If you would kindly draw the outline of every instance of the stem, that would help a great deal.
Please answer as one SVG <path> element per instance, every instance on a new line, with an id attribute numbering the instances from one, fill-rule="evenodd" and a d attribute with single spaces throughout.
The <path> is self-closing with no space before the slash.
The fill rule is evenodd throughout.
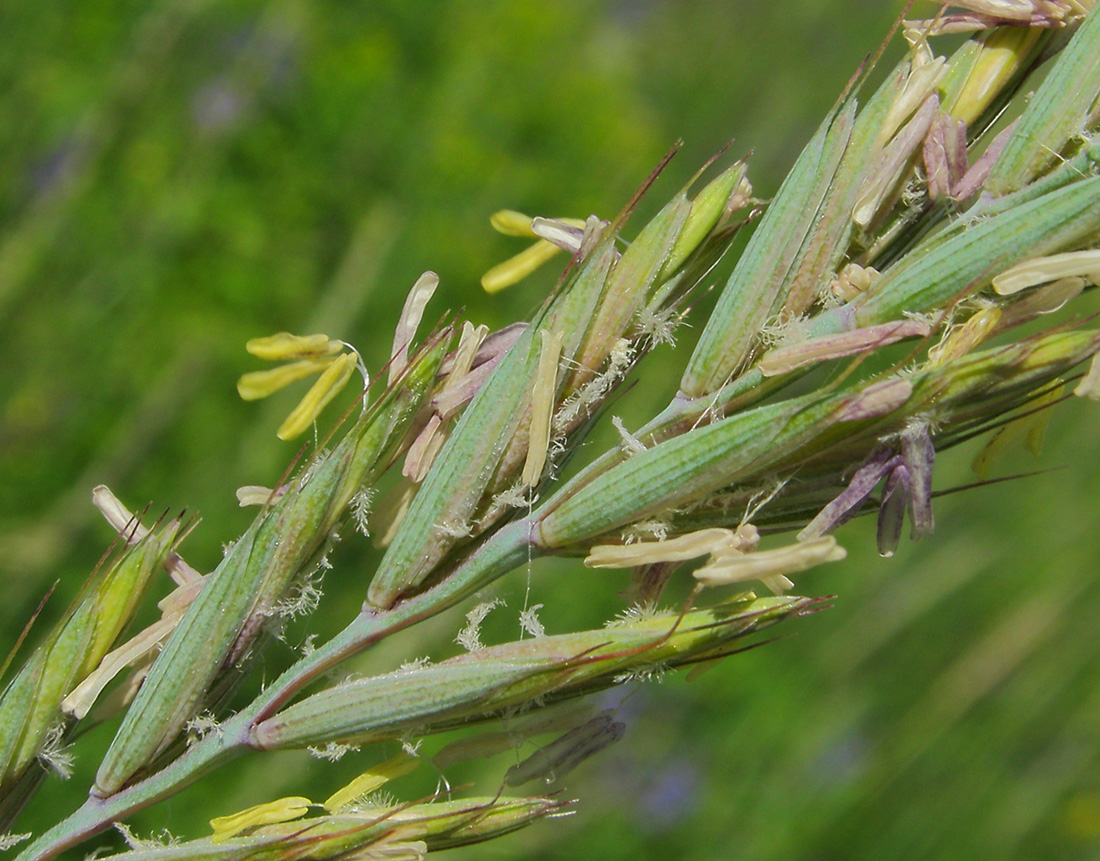
<path id="1" fill-rule="evenodd" d="M 365 609 L 331 640 L 289 668 L 248 706 L 221 725 L 220 732 L 206 736 L 158 772 L 105 799 L 90 797 L 79 809 L 38 838 L 18 855 L 15 861 L 48 861 L 132 814 L 170 796 L 198 780 L 202 775 L 249 750 L 252 728 L 283 705 L 322 673 L 388 635 L 445 610 L 529 559 L 529 522 L 522 518 L 504 526 L 457 564 L 452 573 L 436 586 L 381 612 Z"/>

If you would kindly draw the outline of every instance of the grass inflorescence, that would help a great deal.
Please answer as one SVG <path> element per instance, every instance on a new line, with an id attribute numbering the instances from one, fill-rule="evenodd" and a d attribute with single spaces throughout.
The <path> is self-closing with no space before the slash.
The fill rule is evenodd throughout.
<path id="1" fill-rule="evenodd" d="M 486 840 L 563 811 L 555 795 L 511 796 L 536 778 L 551 784 L 624 734 L 616 714 L 569 709 L 573 699 L 740 652 L 762 630 L 820 609 L 820 601 L 794 595 L 806 570 L 845 558 L 841 525 L 861 513 L 876 516 L 879 553 L 935 532 L 933 477 L 937 453 L 987 430 L 999 431 L 975 467 L 980 477 L 1013 428 L 1036 447 L 1051 407 L 1071 394 L 1097 399 L 1100 332 L 1076 307 L 1100 279 L 1099 238 L 1100 21 L 1083 3 L 1021 2 L 965 3 L 928 21 L 904 21 L 905 57 L 873 87 L 870 64 L 855 75 L 770 201 L 756 196 L 750 158 L 705 167 L 644 224 L 635 225 L 640 202 L 659 193 L 663 161 L 615 218 L 557 219 L 501 212 L 493 225 L 534 245 L 487 275 L 486 289 L 500 290 L 556 257 L 567 260 L 559 281 L 530 319 L 495 331 L 447 316 L 432 329 L 421 323 L 440 281 L 427 271 L 408 293 L 385 368 L 367 369 L 357 349 L 326 335 L 277 335 L 248 342 L 252 355 L 284 364 L 240 377 L 241 397 L 255 400 L 313 374 L 317 379 L 277 433 L 306 440 L 300 458 L 271 486 L 237 491 L 258 513 L 210 573 L 196 572 L 180 555 L 189 524 L 168 517 L 148 529 L 104 488 L 95 499 L 120 539 L 64 616 L 12 670 L 0 706 L 0 818 L 11 828 L 42 782 L 44 764 L 64 771 L 65 747 L 90 725 L 118 719 L 85 805 L 25 847 L 23 860 L 53 858 L 251 751 L 308 749 L 325 759 L 383 741 L 403 749 L 321 803 L 297 794 L 238 811 L 211 810 L 213 832 L 156 847 L 133 838 L 126 859 L 420 856 L 433 849 Z M 335 681 L 332 673 L 368 647 L 482 592 L 506 574 L 544 555 L 580 559 L 590 568 L 628 568 L 627 612 L 608 627 L 546 636 L 533 607 L 523 607 L 525 638 L 484 647 L 478 629 L 496 603 L 479 603 L 458 640 L 468 652 L 436 663 L 413 661 L 392 672 Z M 340 535 L 369 535 L 386 552 L 362 588 L 362 611 L 244 703 L 235 700 L 268 644 L 296 617 L 310 617 Z M 648 354 L 660 350 L 681 369 L 677 394 L 631 429 L 611 412 L 630 375 L 644 381 Z M 448 787 L 446 768 L 466 756 L 488 755 L 540 737 L 539 752 L 502 773 L 498 794 L 463 798 Z M 420 765 L 439 769 L 439 797 L 401 802 L 371 794 Z M 154 573 L 164 568 L 177 584 L 151 626 L 126 634 Z M 429 761 L 417 745 L 426 736 L 475 725 L 487 733 Z M 752 232 L 708 315 L 701 295 L 743 230 Z M 363 389 L 334 428 L 322 432 L 320 414 L 345 386 L 361 378 Z M 618 443 L 594 455 L 581 446 L 601 421 L 615 427 Z M 664 606 L 673 577 L 691 581 L 687 600 Z M 689 322 L 701 331 L 693 349 L 676 347 L 677 329 Z M 972 33 L 947 56 L 937 55 L 941 35 Z"/>

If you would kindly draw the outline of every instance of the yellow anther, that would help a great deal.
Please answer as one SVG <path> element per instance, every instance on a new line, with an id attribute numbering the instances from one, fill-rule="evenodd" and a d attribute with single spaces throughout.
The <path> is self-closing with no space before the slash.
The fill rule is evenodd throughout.
<path id="1" fill-rule="evenodd" d="M 521 237 L 532 239 L 537 238 L 532 229 L 532 218 L 522 213 L 512 210 L 501 210 L 490 216 L 490 223 L 494 230 L 503 235 Z"/>
<path id="2" fill-rule="evenodd" d="M 305 359 L 267 370 L 246 373 L 239 378 L 237 386 L 240 397 L 245 400 L 256 400 L 264 398 L 302 378 L 322 372 L 332 365 L 335 359 L 331 357 L 317 359 Z"/>
<path id="3" fill-rule="evenodd" d="M 993 288 L 999 295 L 1011 295 L 1033 286 L 1075 276 L 1082 276 L 1094 284 L 1100 282 L 1100 248 L 1080 251 L 1069 252 L 1029 259 L 1005 270 L 992 279 Z"/>
<path id="4" fill-rule="evenodd" d="M 420 764 L 418 758 L 402 753 L 364 772 L 344 787 L 336 792 L 323 802 L 323 806 L 331 812 L 338 812 L 360 798 L 376 790 L 389 781 L 408 774 Z"/>
<path id="5" fill-rule="evenodd" d="M 481 280 L 484 291 L 494 293 L 519 282 L 552 258 L 562 249 L 551 241 L 554 237 L 542 238 L 547 235 L 545 230 L 536 233 L 535 224 L 536 220 L 543 226 L 574 228 L 580 231 L 587 225 L 584 220 L 568 218 L 552 219 L 536 219 L 514 210 L 501 210 L 490 216 L 490 222 L 494 230 L 504 235 L 537 240 L 534 244 L 513 257 L 494 267 L 484 274 Z"/>
<path id="6" fill-rule="evenodd" d="M 246 485 L 237 489 L 236 494 L 240 508 L 257 505 L 265 505 L 279 498 L 282 494 L 271 488 L 255 485 Z"/>
<path id="7" fill-rule="evenodd" d="M 289 440 L 298 436 L 310 427 L 313 421 L 338 392 L 344 387 L 358 365 L 358 354 L 351 352 L 336 358 L 322 374 L 279 428 L 276 435 L 283 440 Z"/>
<path id="8" fill-rule="evenodd" d="M 521 281 L 557 254 L 561 249 L 547 241 L 540 239 L 523 251 L 491 269 L 482 276 L 481 283 L 485 292 L 494 293 Z"/>
<path id="9" fill-rule="evenodd" d="M 246 350 L 256 357 L 267 360 L 279 360 L 313 358 L 335 354 L 343 348 L 342 342 L 331 340 L 327 335 L 319 334 L 300 336 L 285 332 L 281 332 L 274 335 L 251 339 L 246 344 Z"/>
<path id="10" fill-rule="evenodd" d="M 792 583 L 785 575 L 803 571 L 826 562 L 837 561 L 846 557 L 846 551 L 837 544 L 834 536 L 825 536 L 773 549 L 748 553 L 737 553 L 712 557 L 707 564 L 693 572 L 694 576 L 702 585 L 710 587 L 722 586 L 754 579 L 759 580 L 776 594 L 792 587 Z"/>
<path id="11" fill-rule="evenodd" d="M 229 839 L 247 829 L 258 826 L 291 821 L 304 815 L 312 803 L 307 797 L 286 797 L 248 808 L 237 813 L 209 820 L 213 831 L 212 842 L 219 843 Z"/>
<path id="12" fill-rule="evenodd" d="M 752 543 L 757 536 L 754 527 L 746 525 L 736 531 L 723 528 L 707 528 L 662 541 L 633 543 L 620 545 L 595 545 L 584 562 L 587 567 L 604 568 L 618 568 L 665 562 L 680 562 L 706 555 L 736 553 Z"/>
<path id="13" fill-rule="evenodd" d="M 848 263 L 830 280 L 829 289 L 832 295 L 841 302 L 849 302 L 870 288 L 881 275 L 875 267 L 864 267 L 855 263 Z"/>
<path id="14" fill-rule="evenodd" d="M 997 306 L 989 306 L 979 310 L 961 325 L 949 328 L 940 343 L 929 350 L 928 355 L 930 361 L 935 367 L 964 356 L 973 350 L 993 333 L 1002 317 L 1002 312 Z"/>
<path id="15" fill-rule="evenodd" d="M 250 340 L 246 345 L 247 350 L 258 357 L 271 360 L 298 359 L 269 370 L 246 373 L 239 378 L 237 388 L 242 399 L 253 400 L 264 398 L 304 377 L 319 373 L 319 378 L 277 432 L 280 439 L 288 440 L 300 435 L 347 382 L 356 367 L 360 367 L 358 355 L 353 351 L 337 356 L 347 345 L 322 334 L 298 336 L 283 332 L 275 335 Z M 365 370 L 363 385 L 367 385 Z"/>

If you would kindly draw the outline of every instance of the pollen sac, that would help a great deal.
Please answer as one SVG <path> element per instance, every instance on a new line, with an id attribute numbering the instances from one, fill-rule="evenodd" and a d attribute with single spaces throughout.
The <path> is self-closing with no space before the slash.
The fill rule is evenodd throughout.
<path id="1" fill-rule="evenodd" d="M 321 375 L 278 430 L 276 435 L 283 440 L 293 439 L 309 428 L 324 408 L 346 384 L 357 367 L 361 367 L 358 354 L 353 351 L 342 355 L 336 355 L 346 346 L 343 342 L 329 339 L 326 335 L 297 336 L 284 332 L 272 336 L 250 340 L 245 346 L 248 351 L 260 358 L 272 360 L 297 359 L 274 369 L 246 373 L 239 378 L 237 386 L 239 395 L 246 401 L 264 398 L 300 379 L 316 373 Z M 364 370 L 364 388 L 369 384 Z"/>
<path id="2" fill-rule="evenodd" d="M 695 570 L 692 575 L 702 584 L 709 587 L 729 585 L 755 579 L 764 583 L 777 596 L 794 585 L 785 575 L 801 572 L 826 562 L 837 561 L 846 558 L 846 552 L 831 535 L 772 549 L 711 557 L 707 564 Z"/>
<path id="3" fill-rule="evenodd" d="M 334 360 L 331 356 L 313 359 L 304 359 L 279 366 L 271 369 L 246 373 L 239 378 L 237 385 L 238 393 L 242 399 L 248 401 L 262 399 L 299 380 L 312 375 L 321 373 L 331 366 Z"/>
<path id="4" fill-rule="evenodd" d="M 969 167 L 966 151 L 966 125 L 961 121 L 952 119 L 940 111 L 934 118 L 922 145 L 922 157 L 927 177 L 928 196 L 930 200 L 953 196 Z"/>
<path id="5" fill-rule="evenodd" d="M 330 812 L 339 812 L 353 805 L 355 801 L 375 791 L 390 781 L 413 771 L 421 762 L 416 758 L 403 752 L 396 756 L 364 772 L 347 785 L 328 797 L 321 805 Z"/>
<path id="6" fill-rule="evenodd" d="M 1082 276 L 1095 285 L 1100 281 L 1100 250 L 1087 250 L 1052 255 L 1027 260 L 1012 267 L 993 278 L 993 288 L 999 295 L 1012 295 L 1020 291 L 1040 284 L 1058 281 L 1065 278 Z"/>
<path id="7" fill-rule="evenodd" d="M 286 332 L 281 332 L 274 335 L 251 339 L 246 344 L 246 350 L 252 355 L 264 360 L 279 361 L 294 359 L 313 359 L 338 353 L 344 347 L 340 341 L 330 339 L 326 334 L 318 334 L 299 336 Z"/>
<path id="8" fill-rule="evenodd" d="M 894 555 L 900 542 L 905 510 L 909 503 L 910 495 L 909 487 L 910 483 L 909 473 L 906 466 L 898 461 L 887 477 L 882 493 L 877 526 L 877 544 L 879 554 L 884 557 L 890 557 Z"/>
<path id="9" fill-rule="evenodd" d="M 799 540 L 809 540 L 833 531 L 858 513 L 885 477 L 879 504 L 877 542 L 880 555 L 888 557 L 896 553 L 906 509 L 910 513 L 911 537 L 915 540 L 931 533 L 933 528 L 931 477 L 935 453 L 928 427 L 924 424 L 913 424 L 902 433 L 899 441 L 878 446 L 854 474 L 845 489 L 822 509 L 818 514 L 799 534 Z"/>
<path id="10" fill-rule="evenodd" d="M 306 431 L 332 399 L 342 390 L 356 369 L 359 356 L 352 352 L 340 356 L 327 367 L 300 402 L 283 423 L 277 431 L 278 438 L 284 441 L 296 438 Z"/>
<path id="11" fill-rule="evenodd" d="M 577 249 L 569 237 L 582 235 L 586 222 L 576 219 L 549 219 L 533 218 L 512 210 L 502 210 L 492 215 L 490 221 L 496 231 L 504 235 L 536 239 L 535 243 L 511 258 L 495 266 L 485 273 L 481 280 L 483 289 L 489 293 L 495 293 L 522 280 L 551 259 L 561 250 L 568 250 L 572 255 Z"/>
<path id="12" fill-rule="evenodd" d="M 880 481 L 901 463 L 901 459 L 891 447 L 883 445 L 877 447 L 855 473 L 844 490 L 823 508 L 819 513 L 798 535 L 799 540 L 808 540 L 831 532 L 856 515 Z"/>
<path id="13" fill-rule="evenodd" d="M 909 508 L 911 520 L 911 538 L 915 540 L 931 534 L 934 528 L 934 521 L 932 509 L 932 470 L 935 452 L 928 426 L 924 424 L 915 424 L 906 430 L 901 437 L 902 458 L 907 470 L 910 481 Z"/>
<path id="14" fill-rule="evenodd" d="M 224 842 L 246 830 L 259 826 L 290 821 L 305 816 L 312 802 L 306 797 L 285 797 L 272 802 L 268 802 L 248 808 L 237 813 L 213 819 L 210 823 L 213 833 L 212 842 L 217 843 Z"/>
<path id="15" fill-rule="evenodd" d="M 532 229 L 532 217 L 518 211 L 505 209 L 495 212 L 490 217 L 490 223 L 494 230 L 503 235 L 527 238 L 537 238 Z"/>

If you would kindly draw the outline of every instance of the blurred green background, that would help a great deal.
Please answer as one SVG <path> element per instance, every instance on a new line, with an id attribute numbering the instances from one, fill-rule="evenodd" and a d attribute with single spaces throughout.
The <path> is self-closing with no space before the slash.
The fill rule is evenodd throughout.
<path id="1" fill-rule="evenodd" d="M 647 203 L 650 212 L 732 137 L 735 157 L 754 149 L 749 176 L 767 197 L 863 56 L 876 48 L 901 4 L 851 0 L 773 3 L 655 0 L 536 2 L 76 2 L 0 4 L 0 363 L 0 565 L 5 593 L 0 620 L 10 644 L 52 581 L 60 584 L 42 619 L 56 618 L 112 537 L 89 503 L 91 487 L 107 482 L 131 507 L 195 511 L 204 518 L 183 549 L 191 564 L 208 570 L 249 519 L 232 496 L 237 485 L 274 483 L 296 449 L 273 438 L 296 393 L 259 406 L 236 399 L 235 377 L 259 366 L 242 350 L 246 338 L 282 329 L 325 332 L 357 344 L 372 369 L 382 364 L 407 287 L 427 267 L 439 272 L 443 286 L 428 317 L 462 307 L 473 320 L 499 326 L 529 313 L 552 282 L 552 272 L 492 300 L 480 294 L 479 275 L 519 247 L 488 230 L 488 214 L 505 206 L 545 215 L 613 215 L 677 137 L 686 143 Z M 1043 459 L 1017 458 L 1004 472 L 1041 468 L 1046 475 L 938 499 L 936 536 L 880 561 L 867 523 L 845 528 L 849 560 L 802 577 L 800 592 L 838 595 L 833 609 L 777 630 L 791 637 L 727 661 L 689 685 L 680 676 L 638 689 L 619 710 L 629 727 L 625 740 L 571 774 L 564 793 L 579 799 L 578 814 L 451 857 L 765 859 L 1091 857 L 1100 852 L 1100 596 L 1095 405 L 1072 402 L 1058 408 Z M 200 836 L 207 818 L 281 795 L 324 797 L 373 760 L 367 751 L 332 766 L 298 755 L 245 759 L 133 821 L 138 831 Z M 599 624 L 615 612 L 623 580 L 563 563 L 533 568 L 530 593 L 550 634 Z M 331 632 L 359 606 L 375 556 L 358 540 L 342 545 L 314 626 Z M 81 801 L 110 726 L 83 739 L 73 780 L 50 779 L 18 830 L 39 829 Z M 377 648 L 357 668 L 382 671 L 418 654 L 450 655 L 462 612 L 453 612 Z M 621 410 L 628 422 L 665 402 L 673 365 L 667 353 L 649 364 Z M 513 638 L 527 580 L 521 571 L 498 589 L 511 606 L 490 617 L 485 640 Z M 937 488 L 967 483 L 970 450 L 941 457 Z M 469 771 L 480 791 L 492 794 L 509 757 Z M 406 799 L 433 790 L 433 775 L 395 786 Z M 258 676 L 276 673 L 292 653 L 277 643 Z"/>

